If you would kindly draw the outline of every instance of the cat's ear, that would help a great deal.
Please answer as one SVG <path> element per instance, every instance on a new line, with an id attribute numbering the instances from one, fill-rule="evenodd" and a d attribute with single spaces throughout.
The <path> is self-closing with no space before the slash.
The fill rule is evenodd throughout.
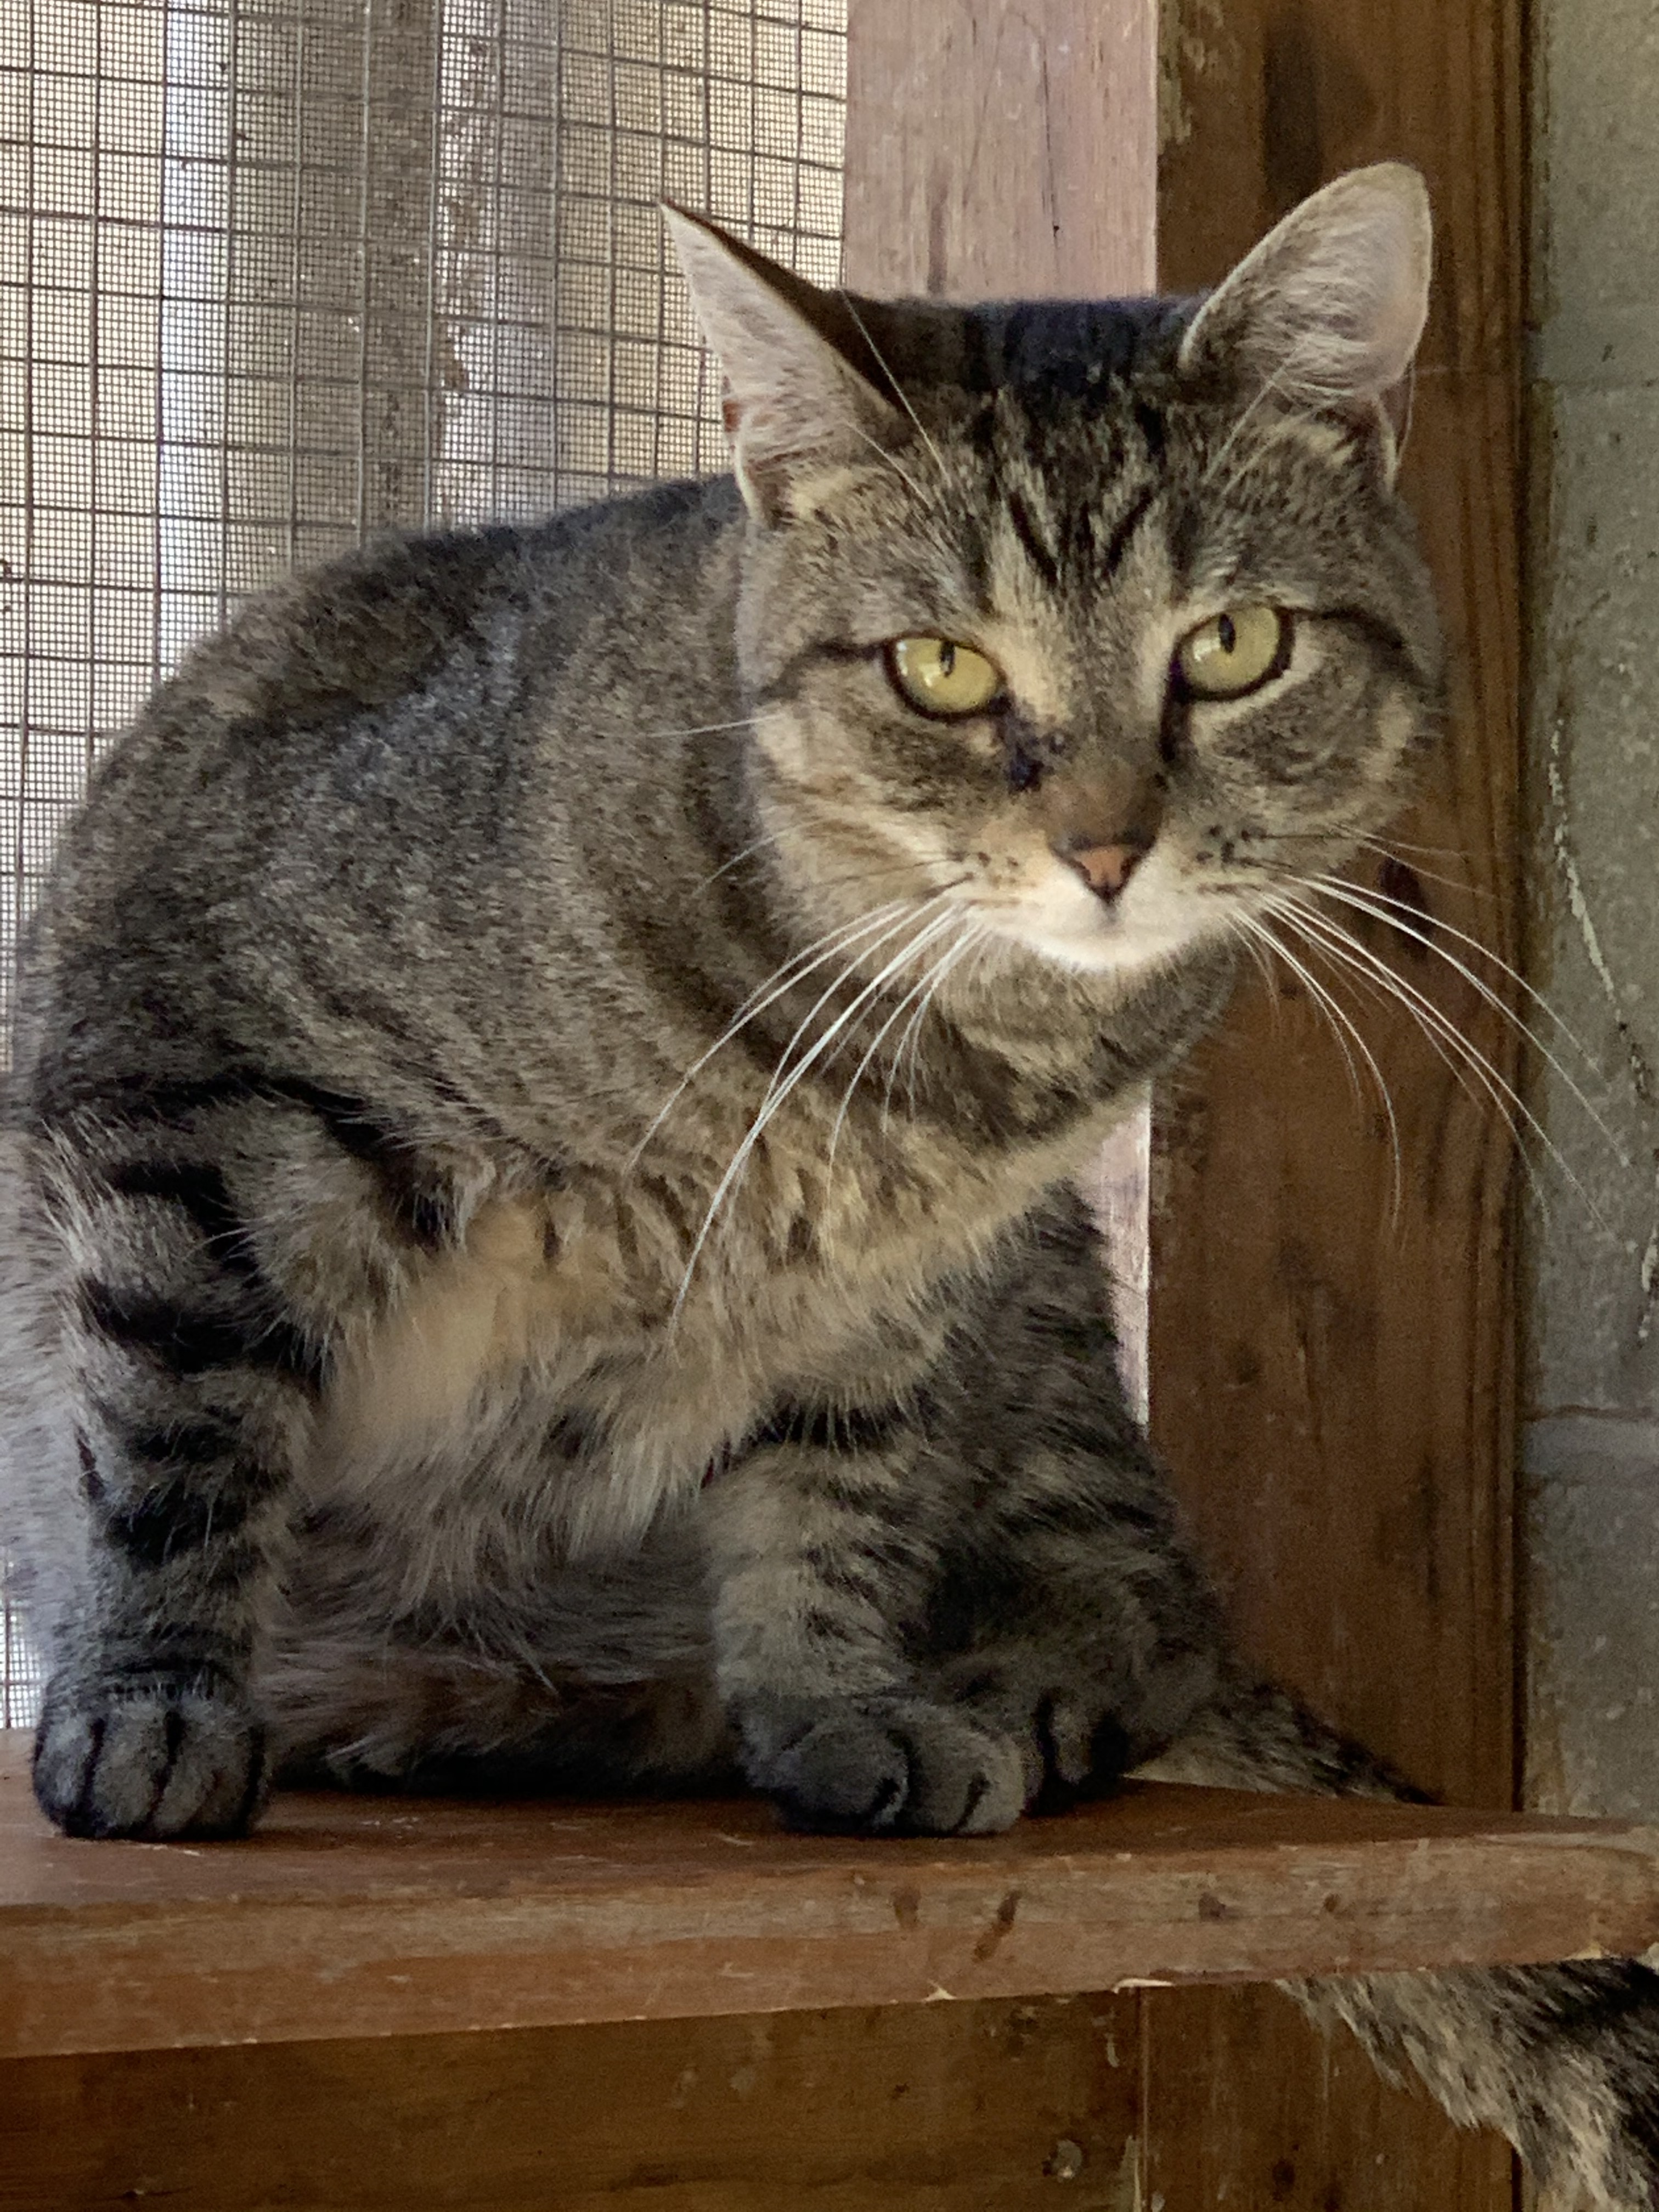
<path id="1" fill-rule="evenodd" d="M 1185 336 L 1179 357 L 1182 371 L 1234 380 L 1246 397 L 1277 396 L 1289 405 L 1334 412 L 1379 427 L 1391 452 L 1389 407 L 1409 371 L 1426 319 L 1431 264 L 1431 222 L 1427 191 L 1419 173 L 1403 163 L 1384 163 L 1348 173 L 1304 201 L 1263 240 L 1206 301 Z"/>
<path id="2" fill-rule="evenodd" d="M 809 510 L 844 466 L 876 451 L 892 452 L 907 443 L 910 427 L 902 414 L 857 371 L 825 333 L 827 296 L 704 219 L 665 201 L 662 210 L 700 325 L 726 376 L 725 416 L 738 481 L 751 513 L 768 524 Z"/>

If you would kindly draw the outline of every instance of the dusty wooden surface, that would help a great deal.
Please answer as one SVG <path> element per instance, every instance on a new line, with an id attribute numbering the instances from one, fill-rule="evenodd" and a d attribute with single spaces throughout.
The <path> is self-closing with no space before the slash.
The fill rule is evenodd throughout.
<path id="1" fill-rule="evenodd" d="M 24 1737 L 11 1735 L 0 1759 L 0 2056 L 427 2033 L 1056 1994 L 1144 1983 L 1251 1978 L 1634 1951 L 1659 1936 L 1659 1859 L 1644 1830 L 1350 1802 L 1278 1799 L 1150 1784 L 994 1839 L 873 1841 L 787 1837 L 762 1803 L 482 1804 L 296 1795 L 278 1796 L 252 1838 L 219 1847 L 94 1844 L 62 1838 L 40 1819 L 27 1792 Z"/>
<path id="2" fill-rule="evenodd" d="M 879 295 L 930 294 L 957 299 L 1133 295 L 1153 289 L 1158 17 L 1150 0 L 850 0 L 843 275 L 848 285 Z"/>
<path id="3" fill-rule="evenodd" d="M 0 2065 L 0 2209 L 21 2212 L 128 2212 L 153 2200 L 177 2212 L 599 2212 L 635 2203 L 653 2212 L 1128 2212 L 1136 2156 L 1137 2000 L 1012 2002 L 477 2035 L 27 2060 Z"/>
<path id="4" fill-rule="evenodd" d="M 1224 1990 L 1194 1987 L 1149 1993 L 1141 2008 L 1143 2081 L 1141 2195 L 1124 2212 L 1148 2212 L 1160 2197 L 1171 2212 L 1515 2212 L 1508 2148 L 1491 2134 L 1454 2128 L 1419 2089 L 1393 2087 L 1382 2081 L 1352 2036 L 1316 2036 L 1286 1994 L 1268 1985 Z"/>
<path id="5" fill-rule="evenodd" d="M 1389 1083 L 1399 1125 L 1403 1183 L 1396 1211 L 1386 1120 L 1373 1094 L 1355 1103 L 1341 1053 L 1297 983 L 1282 977 L 1271 993 L 1249 983 L 1223 1036 L 1161 1100 L 1151 1341 L 1153 1427 L 1249 1651 L 1427 1788 L 1464 1803 L 1509 1804 L 1514 1784 L 1511 1147 L 1491 1100 L 1468 1089 L 1403 1015 L 1345 994 Z M 1176 290 L 1211 283 L 1278 216 L 1334 173 L 1379 157 L 1412 158 L 1429 176 L 1439 236 L 1435 301 L 1418 380 L 1404 476 L 1437 575 L 1453 655 L 1452 714 L 1422 803 L 1398 829 L 1401 863 L 1382 886 L 1513 958 L 1516 944 L 1520 474 L 1517 405 L 1522 275 L 1520 7 L 1504 0 L 1169 0 L 1159 225 L 1160 280 Z M 1334 2057 L 1271 1992 L 1189 1991 L 1147 2007 L 1150 2171 L 1173 2209 L 1218 2203 L 1510 2212 L 1512 2164 L 1500 2144 L 1455 2133 L 1433 2107 L 1395 2096 L 1340 2045 Z M 1512 1037 L 1478 992 L 1386 927 L 1357 931 L 1508 1076 L 1517 1064 Z M 1377 860 L 1355 878 L 1377 887 Z"/>

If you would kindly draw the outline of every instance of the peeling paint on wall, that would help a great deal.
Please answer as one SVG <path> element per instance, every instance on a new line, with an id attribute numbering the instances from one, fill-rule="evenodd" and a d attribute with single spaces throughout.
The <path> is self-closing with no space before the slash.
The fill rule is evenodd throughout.
<path id="1" fill-rule="evenodd" d="M 1650 1820 L 1659 1815 L 1659 720 L 1653 705 L 1652 608 L 1659 589 L 1659 154 L 1650 122 L 1659 95 L 1659 9 L 1651 0 L 1540 0 L 1534 16 L 1533 481 L 1540 507 L 1534 535 L 1529 974 L 1588 1055 L 1577 1081 L 1595 1110 L 1587 1113 L 1560 1067 L 1535 1060 L 1528 1095 L 1560 1165 L 1546 1164 L 1550 1201 L 1527 1206 L 1522 1489 L 1528 1579 L 1528 1800 L 1540 1807 Z"/>

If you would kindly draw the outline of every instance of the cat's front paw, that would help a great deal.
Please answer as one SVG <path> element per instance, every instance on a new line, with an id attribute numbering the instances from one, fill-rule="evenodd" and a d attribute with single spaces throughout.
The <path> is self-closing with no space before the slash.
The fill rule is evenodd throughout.
<path id="1" fill-rule="evenodd" d="M 999 1832 L 1012 1825 L 1023 1809 L 1025 1791 L 1021 1755 L 1013 1741 L 959 1711 L 915 1698 L 894 1697 L 854 1699 L 781 1698 L 759 1702 L 742 1719 L 746 1770 L 753 1784 L 774 1798 L 788 1826 L 805 1831 L 862 1833 L 939 1834 Z"/>
<path id="2" fill-rule="evenodd" d="M 1103 1669 L 1092 1669 L 1072 1655 L 1015 1649 L 1002 1655 L 970 1654 L 927 1682 L 933 1693 L 1019 1746 L 1028 1808 L 1040 1814 L 1059 1812 L 1085 1797 L 1103 1794 L 1173 1735 L 1209 1682 L 1194 1672 L 1190 1684 L 1171 1667 L 1161 1705 L 1152 1711 L 1146 1696 L 1126 1697 L 1123 1686 Z"/>
<path id="3" fill-rule="evenodd" d="M 245 1832 L 258 1806 L 265 1778 L 264 1737 L 239 1692 L 214 1669 L 194 1669 L 184 1674 L 151 1670 L 131 1675 L 58 1675 L 48 1686 L 35 1743 L 33 1778 L 37 1799 L 48 1818 L 71 1836 L 105 1838 L 223 1838 Z"/>

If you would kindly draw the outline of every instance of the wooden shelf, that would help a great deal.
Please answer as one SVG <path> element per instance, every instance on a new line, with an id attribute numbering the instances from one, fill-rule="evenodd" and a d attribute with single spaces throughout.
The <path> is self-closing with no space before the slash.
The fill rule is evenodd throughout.
<path id="1" fill-rule="evenodd" d="M 1136 1784 L 1115 1798 L 990 1839 L 866 1841 L 787 1837 L 760 1803 L 492 1804 L 312 1795 L 279 1796 L 252 1839 L 205 1846 L 76 1843 L 50 1832 L 28 1795 L 26 1735 L 0 1736 L 0 2057 L 415 2033 L 981 1998 L 1639 1951 L 1659 1936 L 1659 1838 L 1632 1826 Z"/>

